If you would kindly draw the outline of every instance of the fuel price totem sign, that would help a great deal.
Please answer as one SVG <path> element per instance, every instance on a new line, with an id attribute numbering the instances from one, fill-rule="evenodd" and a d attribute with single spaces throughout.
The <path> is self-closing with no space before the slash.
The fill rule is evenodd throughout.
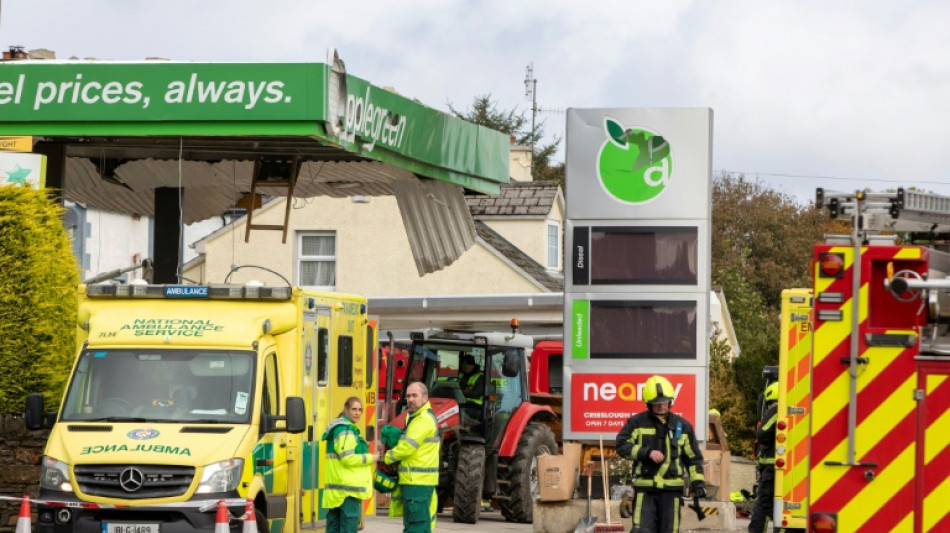
<path id="1" fill-rule="evenodd" d="M 667 377 L 678 391 L 672 410 L 693 421 L 699 439 L 706 439 L 709 328 L 711 156 L 712 111 L 708 109 L 569 109 L 567 115 L 566 185 L 567 193 L 566 255 L 565 312 L 565 386 L 572 392 L 565 396 L 566 417 L 563 438 L 583 440 L 612 439 L 629 416 L 646 408 L 642 401 L 642 384 L 655 373 Z"/>

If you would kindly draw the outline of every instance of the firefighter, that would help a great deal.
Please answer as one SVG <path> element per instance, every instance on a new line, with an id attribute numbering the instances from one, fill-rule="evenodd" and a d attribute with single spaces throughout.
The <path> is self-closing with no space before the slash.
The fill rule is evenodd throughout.
<path id="1" fill-rule="evenodd" d="M 362 511 L 362 501 L 372 497 L 374 459 L 365 440 L 361 437 L 359 429 L 355 424 L 364 413 L 360 398 L 350 397 L 344 402 L 344 410 L 337 419 L 332 421 L 322 438 L 326 443 L 327 468 L 326 473 L 326 486 L 323 492 L 323 505 L 328 509 L 326 533 L 356 533 L 359 528 Z"/>
<path id="2" fill-rule="evenodd" d="M 652 376 L 644 384 L 642 395 L 648 410 L 631 416 L 616 437 L 616 451 L 619 456 L 633 460 L 634 487 L 633 526 L 630 533 L 678 533 L 679 527 L 680 509 L 684 492 L 684 475 L 688 475 L 693 494 L 701 498 L 707 496 L 702 467 L 703 459 L 693 428 L 689 421 L 669 411 L 676 396 L 672 383 L 662 376 Z"/>
<path id="3" fill-rule="evenodd" d="M 407 388 L 405 397 L 409 411 L 406 421 L 405 429 L 398 443 L 384 455 L 384 463 L 388 465 L 399 461 L 398 482 L 402 497 L 404 533 L 428 533 L 435 529 L 437 499 L 435 495 L 435 489 L 438 484 L 440 451 L 440 437 L 438 433 L 436 417 L 428 401 L 428 391 L 422 382 L 413 382 Z"/>
<path id="4" fill-rule="evenodd" d="M 755 503 L 748 528 L 748 532 L 761 533 L 767 531 L 767 524 L 772 514 L 775 472 L 775 447 L 777 412 L 779 386 L 776 382 L 767 386 L 763 394 L 764 410 L 756 431 L 756 452 L 758 483 Z"/>

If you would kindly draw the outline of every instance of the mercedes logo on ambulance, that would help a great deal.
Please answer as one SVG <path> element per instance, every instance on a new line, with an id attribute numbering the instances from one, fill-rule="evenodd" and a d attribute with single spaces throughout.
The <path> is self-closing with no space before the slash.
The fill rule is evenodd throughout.
<path id="1" fill-rule="evenodd" d="M 122 471 L 119 476 L 119 485 L 127 492 L 135 492 L 139 490 L 143 487 L 145 481 L 145 477 L 142 471 L 134 467 L 129 467 Z"/>

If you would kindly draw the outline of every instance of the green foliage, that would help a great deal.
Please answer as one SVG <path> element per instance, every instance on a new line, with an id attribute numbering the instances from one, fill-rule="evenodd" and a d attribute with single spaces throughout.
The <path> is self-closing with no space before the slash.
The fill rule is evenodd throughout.
<path id="1" fill-rule="evenodd" d="M 497 102 L 492 100 L 490 94 L 485 94 L 474 98 L 470 108 L 466 111 L 459 111 L 450 102 L 448 106 L 451 113 L 458 118 L 481 125 L 512 136 L 517 144 L 534 147 L 534 151 L 532 163 L 532 177 L 534 181 L 552 180 L 557 181 L 563 185 L 564 181 L 564 163 L 552 165 L 551 158 L 556 152 L 561 140 L 559 137 L 549 144 L 538 144 L 544 135 L 544 121 L 538 122 L 533 129 L 524 111 L 520 111 L 516 108 L 508 110 L 498 110 Z"/>
<path id="2" fill-rule="evenodd" d="M 61 218 L 61 209 L 52 203 L 44 192 L 22 187 L 0 186 L 0 415 L 23 413 L 26 395 L 36 392 L 44 392 L 49 410 L 59 404 L 74 353 L 76 329 L 78 272 Z"/>
<path id="3" fill-rule="evenodd" d="M 778 363 L 781 291 L 786 288 L 811 287 L 810 266 L 813 245 L 820 241 L 831 225 L 826 215 L 810 206 L 800 205 L 791 197 L 739 176 L 724 174 L 714 179 L 712 209 L 712 281 L 723 288 L 741 352 L 734 361 L 718 360 L 711 349 L 710 369 L 711 407 L 720 410 L 732 449 L 751 456 L 756 416 L 757 397 L 765 385 L 762 375 L 763 366 Z"/>

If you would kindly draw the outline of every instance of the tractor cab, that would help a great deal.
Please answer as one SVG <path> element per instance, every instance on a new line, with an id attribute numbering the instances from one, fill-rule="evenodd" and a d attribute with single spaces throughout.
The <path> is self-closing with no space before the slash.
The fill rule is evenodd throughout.
<path id="1" fill-rule="evenodd" d="M 538 492 L 537 455 L 557 453 L 557 443 L 549 425 L 558 419 L 550 407 L 530 404 L 526 363 L 533 345 L 533 338 L 516 332 L 517 324 L 513 320 L 511 332 L 479 332 L 431 329 L 412 332 L 405 385 L 418 381 L 426 385 L 430 403 L 437 420 L 441 437 L 439 483 L 437 490 L 439 510 L 451 506 L 454 522 L 477 523 L 481 510 L 488 506 L 499 509 L 507 520 L 525 523 L 532 522 L 533 504 Z M 396 403 L 394 424 L 400 428 L 405 422 L 406 399 L 401 396 Z"/>
<path id="2" fill-rule="evenodd" d="M 430 400 L 438 418 L 447 421 L 451 431 L 458 431 L 461 439 L 490 445 L 494 444 L 514 411 L 528 399 L 526 376 L 526 352 L 532 348 L 532 338 L 526 335 L 491 332 L 479 333 L 429 329 L 413 333 L 409 359 L 409 372 L 407 383 L 421 381 L 428 388 Z M 405 402 L 401 400 L 397 406 L 397 411 L 404 410 Z"/>

